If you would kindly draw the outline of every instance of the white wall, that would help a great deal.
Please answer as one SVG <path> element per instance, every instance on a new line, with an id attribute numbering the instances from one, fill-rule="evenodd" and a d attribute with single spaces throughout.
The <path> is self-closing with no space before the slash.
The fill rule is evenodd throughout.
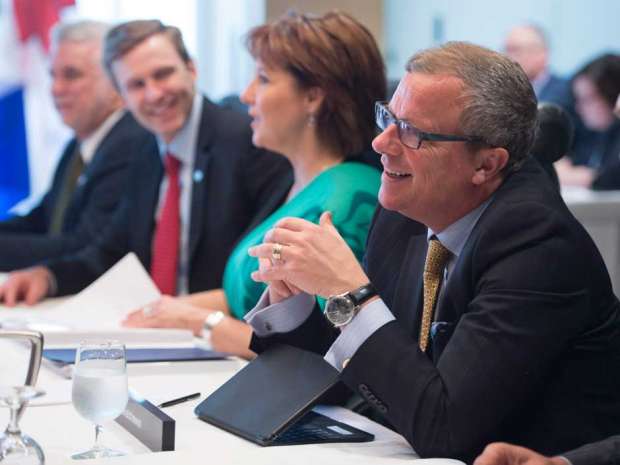
<path id="1" fill-rule="evenodd" d="M 385 0 L 386 58 L 389 76 L 396 79 L 402 75 L 406 61 L 415 51 L 449 40 L 466 40 L 501 51 L 504 35 L 513 25 L 524 22 L 535 22 L 547 31 L 552 48 L 551 67 L 560 74 L 570 74 L 592 57 L 607 51 L 620 51 L 620 0 L 523 0 L 515 1 L 471 0 L 467 1 L 451 0 Z"/>

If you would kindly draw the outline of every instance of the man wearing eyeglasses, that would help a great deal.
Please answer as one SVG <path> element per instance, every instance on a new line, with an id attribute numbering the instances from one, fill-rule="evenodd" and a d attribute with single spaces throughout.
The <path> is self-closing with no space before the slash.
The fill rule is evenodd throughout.
<path id="1" fill-rule="evenodd" d="M 450 457 L 470 462 L 492 441 L 507 441 L 551 455 L 616 434 L 620 419 L 620 306 L 612 291 L 609 277 L 599 252 L 581 225 L 574 219 L 536 161 L 528 157 L 536 128 L 536 100 L 530 83 L 520 67 L 503 55 L 469 44 L 456 42 L 415 54 L 390 103 L 376 104 L 376 122 L 383 132 L 372 142 L 384 166 L 378 209 L 369 235 L 363 268 L 359 265 L 325 212 L 318 226 L 295 218 L 283 219 L 265 236 L 265 242 L 249 251 L 261 260 L 261 268 L 253 277 L 271 285 L 255 309 L 245 317 L 254 328 L 251 349 L 260 352 L 275 342 L 284 342 L 320 353 L 341 373 L 341 379 L 411 443 L 418 455 Z M 314 294 L 327 298 L 324 315 L 316 310 Z"/>

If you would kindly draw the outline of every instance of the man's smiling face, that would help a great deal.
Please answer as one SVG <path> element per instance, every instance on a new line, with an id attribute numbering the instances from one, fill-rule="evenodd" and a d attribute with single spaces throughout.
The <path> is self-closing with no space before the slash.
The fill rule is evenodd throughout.
<path id="1" fill-rule="evenodd" d="M 399 139 L 396 125 L 391 125 L 373 140 L 373 148 L 380 154 L 384 169 L 379 196 L 380 203 L 387 209 L 397 211 L 434 229 L 444 225 L 444 218 L 450 218 L 450 208 L 459 205 L 459 200 L 464 197 L 472 186 L 471 180 L 475 172 L 475 158 L 465 142 L 442 142 L 424 141 L 418 150 L 405 146 Z M 432 75 L 414 72 L 406 74 L 401 81 L 389 105 L 390 111 L 399 119 L 405 120 L 422 131 L 445 134 L 464 135 L 460 127 L 460 117 L 463 106 L 463 82 L 454 76 Z"/>

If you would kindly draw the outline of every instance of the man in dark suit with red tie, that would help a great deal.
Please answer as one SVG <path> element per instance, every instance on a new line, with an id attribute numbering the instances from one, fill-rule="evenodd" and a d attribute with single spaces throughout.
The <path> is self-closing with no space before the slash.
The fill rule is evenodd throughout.
<path id="1" fill-rule="evenodd" d="M 415 54 L 390 103 L 376 104 L 376 122 L 383 131 L 372 143 L 384 166 L 378 208 L 369 235 L 363 268 L 356 260 L 325 213 L 318 226 L 295 218 L 282 219 L 249 254 L 263 259 L 254 279 L 270 283 L 269 290 L 246 319 L 254 328 L 251 350 L 261 352 L 275 342 L 284 342 L 324 354 L 324 359 L 341 372 L 341 380 L 367 403 L 373 412 L 403 435 L 421 457 L 448 457 L 470 462 L 492 441 L 512 442 L 551 456 L 617 434 L 620 417 L 620 306 L 603 261 L 591 238 L 570 212 L 538 163 L 529 154 L 536 128 L 537 112 L 535 95 L 524 71 L 506 56 L 471 44 L 456 42 Z M 315 293 L 327 299 L 324 315 L 315 308 Z"/>
<path id="2" fill-rule="evenodd" d="M 138 121 L 156 135 L 138 156 L 131 170 L 129 189 L 119 211 L 94 243 L 77 254 L 48 262 L 31 270 L 13 273 L 0 289 L 0 298 L 10 306 L 20 299 L 32 304 L 48 295 L 61 295 L 77 292 L 98 277 L 129 251 L 136 254 L 164 294 L 181 294 L 221 287 L 223 268 L 232 247 L 249 226 L 269 214 L 273 206 L 272 197 L 275 187 L 286 179 L 290 166 L 284 157 L 255 148 L 252 143 L 248 116 L 218 107 L 195 91 L 196 69 L 184 45 L 179 30 L 155 20 L 128 22 L 115 27 L 105 36 L 104 59 L 107 70 L 129 109 Z"/>
<path id="3" fill-rule="evenodd" d="M 133 157 L 151 137 L 123 107 L 123 102 L 106 75 L 101 63 L 103 38 L 108 29 L 106 24 L 93 21 L 81 21 L 72 23 L 61 23 L 53 30 L 51 53 L 51 91 L 55 105 L 65 124 L 74 131 L 74 135 L 65 148 L 56 169 L 51 186 L 41 201 L 27 214 L 0 222 L 0 271 L 10 271 L 32 265 L 43 260 L 56 258 L 78 250 L 92 242 L 111 218 L 122 196 L 126 183 L 128 168 Z"/>

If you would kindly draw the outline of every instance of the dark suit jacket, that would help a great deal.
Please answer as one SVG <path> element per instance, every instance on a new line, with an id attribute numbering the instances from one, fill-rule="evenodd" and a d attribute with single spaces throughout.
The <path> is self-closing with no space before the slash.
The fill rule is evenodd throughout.
<path id="1" fill-rule="evenodd" d="M 366 260 L 367 274 L 396 319 L 380 328 L 361 345 L 342 373 L 342 380 L 371 404 L 402 434 L 422 457 L 439 456 L 472 461 L 489 442 L 502 440 L 526 446 L 547 454 L 556 454 L 619 432 L 620 425 L 620 304 L 612 292 L 610 280 L 599 252 L 581 225 L 574 219 L 538 164 L 532 160 L 506 179 L 475 226 L 449 278 L 436 312 L 437 329 L 428 355 L 420 351 L 417 343 L 422 307 L 422 273 L 427 247 L 426 228 L 396 213 L 378 209 L 369 237 Z M 252 349 L 260 351 L 274 341 L 292 343 L 324 354 L 336 335 L 319 312 L 315 313 L 293 333 L 263 339 L 253 336 Z"/>
<path id="2" fill-rule="evenodd" d="M 558 104 L 570 113 L 574 113 L 574 98 L 572 93 L 570 81 L 551 74 L 548 80 L 542 88 L 541 88 L 537 94 L 538 101 L 543 102 L 552 102 Z"/>
<path id="3" fill-rule="evenodd" d="M 574 465 L 616 465 L 620 464 L 620 436 L 617 435 L 596 443 L 590 444 L 583 446 L 578 449 L 562 454 L 565 457 Z"/>
<path id="4" fill-rule="evenodd" d="M 205 99 L 203 107 L 195 158 L 189 240 L 189 292 L 195 292 L 220 287 L 225 263 L 235 243 L 257 216 L 265 217 L 270 213 L 265 206 L 275 204 L 270 198 L 276 191 L 280 195 L 278 187 L 282 182 L 287 182 L 291 164 L 280 155 L 256 149 L 252 144 L 248 116 L 221 108 Z M 47 263 L 57 280 L 59 295 L 77 292 L 93 281 L 127 253 L 134 252 L 148 271 L 150 266 L 152 238 L 155 226 L 155 211 L 158 203 L 160 186 L 164 172 L 157 144 L 154 136 L 131 168 L 127 194 L 112 222 L 96 243 L 75 255 Z M 196 176 L 199 171 L 203 176 Z"/>
<path id="5" fill-rule="evenodd" d="M 67 167 L 75 150 L 76 139 L 71 140 L 64 151 L 57 167 L 51 187 L 37 206 L 24 216 L 17 216 L 0 223 L 0 271 L 8 271 L 29 266 L 46 259 L 52 259 L 78 250 L 92 242 L 110 220 L 122 196 L 128 169 L 135 155 L 151 137 L 128 112 L 112 127 L 96 149 L 94 156 L 81 175 L 65 215 L 62 234 L 58 235 L 48 235 L 52 214 L 60 192 Z"/>

